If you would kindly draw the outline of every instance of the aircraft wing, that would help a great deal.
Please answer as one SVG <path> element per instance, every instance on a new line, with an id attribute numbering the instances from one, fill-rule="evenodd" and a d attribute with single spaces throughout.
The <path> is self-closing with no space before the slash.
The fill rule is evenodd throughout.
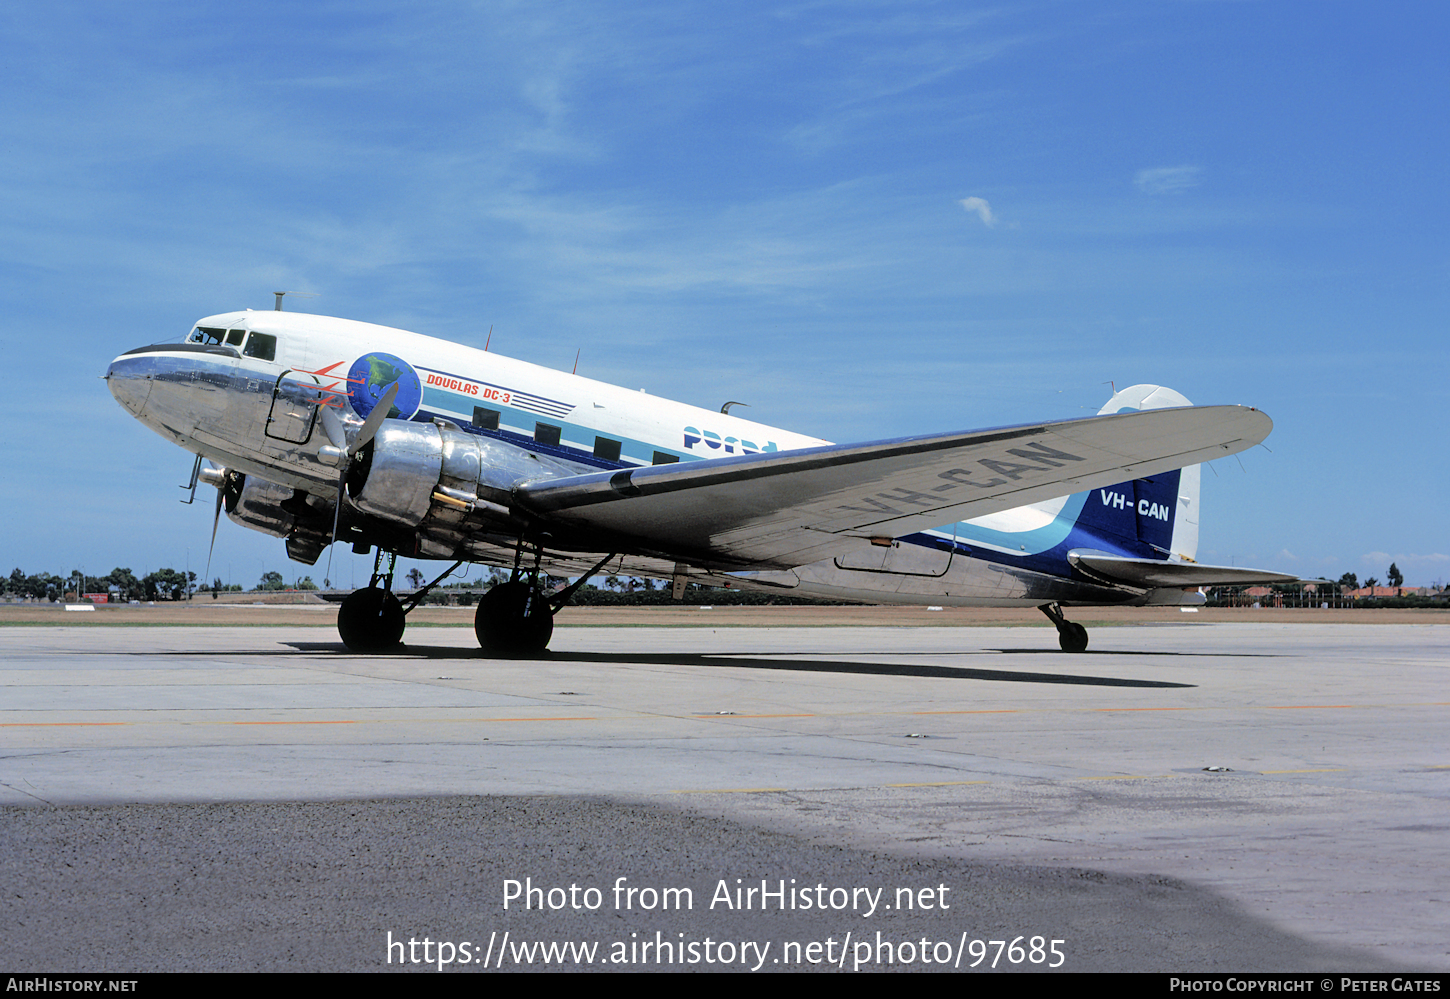
<path id="1" fill-rule="evenodd" d="M 1242 567 L 1205 565 L 1191 562 L 1142 559 L 1100 552 L 1075 550 L 1068 553 L 1068 562 L 1091 576 L 1140 588 L 1222 586 L 1298 582 L 1299 576 Z"/>
<path id="2" fill-rule="evenodd" d="M 1240 406 L 1170 408 L 969 432 L 941 434 L 586 474 L 524 483 L 514 488 L 515 505 L 549 525 L 590 541 L 591 550 L 642 552 L 708 568 L 792 567 L 843 554 L 877 539 L 894 537 L 1206 461 L 1250 448 L 1269 434 L 1273 423 L 1263 412 Z"/>

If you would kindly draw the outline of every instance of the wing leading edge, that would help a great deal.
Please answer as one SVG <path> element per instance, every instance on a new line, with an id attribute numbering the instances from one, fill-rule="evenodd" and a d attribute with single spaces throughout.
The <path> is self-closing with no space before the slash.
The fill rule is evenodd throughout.
<path id="1" fill-rule="evenodd" d="M 795 567 L 846 553 L 877 539 L 895 537 L 1064 495 L 1152 475 L 1245 450 L 1264 439 L 1273 427 L 1268 415 L 1246 406 L 1172 408 L 960 433 L 940 434 L 589 474 L 524 483 L 514 489 L 515 504 L 549 524 L 605 541 L 600 550 L 633 550 L 712 568 Z"/>

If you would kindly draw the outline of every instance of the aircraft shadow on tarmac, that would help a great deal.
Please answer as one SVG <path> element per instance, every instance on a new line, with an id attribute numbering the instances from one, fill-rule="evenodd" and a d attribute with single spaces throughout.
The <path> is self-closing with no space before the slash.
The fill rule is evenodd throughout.
<path id="1" fill-rule="evenodd" d="M 662 653 L 594 653 L 584 652 L 546 653 L 533 661 L 629 665 L 634 664 L 671 665 L 691 667 L 726 667 L 767 670 L 890 676 L 908 676 L 965 680 L 984 680 L 1014 682 L 1149 688 L 1189 688 L 1196 684 L 1114 677 L 1041 672 L 1023 672 L 948 666 L 827 660 L 778 659 L 726 654 Z M 398 654 L 408 657 L 452 660 L 489 658 L 480 650 L 408 645 Z M 353 656 L 341 643 L 289 642 L 290 646 L 302 652 L 313 653 L 333 652 Z"/>

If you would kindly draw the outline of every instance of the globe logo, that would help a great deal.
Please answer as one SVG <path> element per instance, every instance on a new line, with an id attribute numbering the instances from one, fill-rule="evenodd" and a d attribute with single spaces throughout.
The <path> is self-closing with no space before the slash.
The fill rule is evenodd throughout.
<path id="1" fill-rule="evenodd" d="M 384 353 L 372 353 L 358 358 L 350 367 L 348 375 L 348 394 L 353 410 L 365 420 L 394 382 L 399 385 L 399 391 L 388 414 L 390 419 L 409 419 L 416 413 L 422 402 L 422 387 L 416 372 L 407 362 L 396 356 Z"/>

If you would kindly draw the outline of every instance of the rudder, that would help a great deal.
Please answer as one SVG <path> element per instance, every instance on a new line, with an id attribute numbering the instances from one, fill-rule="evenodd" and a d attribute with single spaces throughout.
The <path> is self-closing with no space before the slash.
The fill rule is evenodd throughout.
<path id="1" fill-rule="evenodd" d="M 1119 546 L 1123 551 L 1141 557 L 1195 559 L 1198 545 L 1199 517 L 1200 465 L 1192 466 L 1090 492 L 1077 523 L 1089 533 Z M 1164 387 L 1144 384 L 1131 386 L 1115 393 L 1100 411 L 1099 415 L 1192 405 L 1182 394 Z"/>

